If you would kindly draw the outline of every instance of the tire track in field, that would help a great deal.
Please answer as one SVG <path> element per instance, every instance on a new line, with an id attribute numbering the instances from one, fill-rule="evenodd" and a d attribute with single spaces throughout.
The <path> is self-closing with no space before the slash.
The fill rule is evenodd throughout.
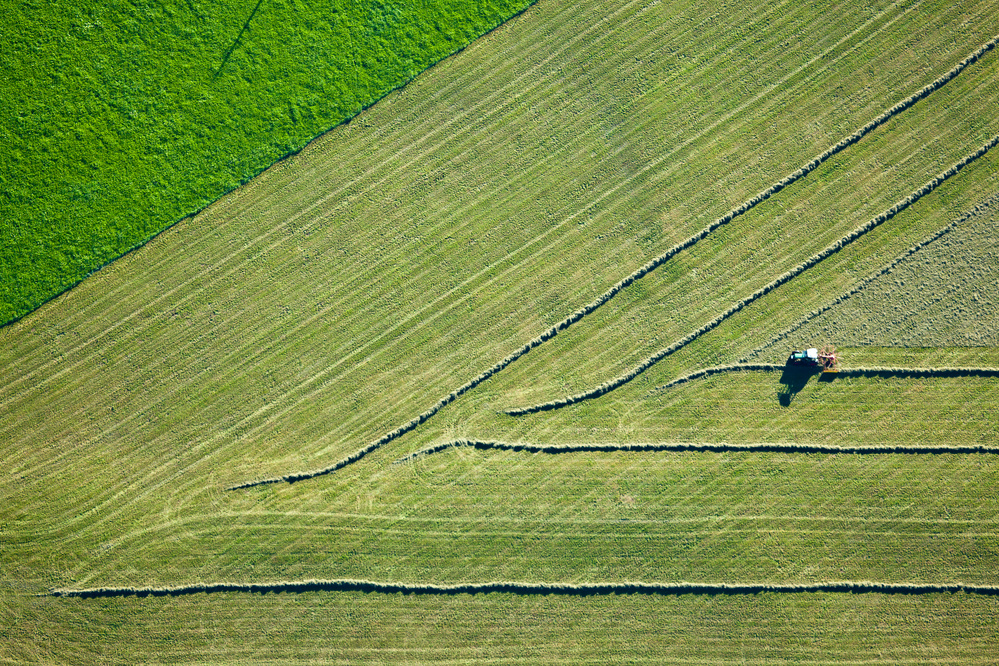
<path id="1" fill-rule="evenodd" d="M 498 450 L 553 455 L 573 453 L 608 452 L 663 452 L 758 453 L 841 454 L 871 455 L 876 454 L 928 454 L 932 455 L 953 454 L 999 454 L 999 446 L 910 446 L 906 445 L 888 446 L 844 446 L 759 443 L 755 444 L 705 443 L 619 443 L 544 445 L 525 443 L 459 439 L 438 444 L 410 454 L 392 463 L 403 464 L 426 456 L 456 448 L 473 448 L 481 450 Z M 993 376 L 999 376 L 997 369 Z"/>
<path id="2" fill-rule="evenodd" d="M 955 230 L 961 224 L 985 212 L 999 203 L 999 194 L 996 194 L 967 211 L 947 225 L 910 248 L 890 262 L 865 278 L 827 304 L 807 314 L 789 327 L 776 335 L 764 344 L 754 349 L 739 359 L 739 363 L 748 363 L 750 359 L 777 343 L 789 337 L 812 320 L 837 306 L 868 287 L 879 278 L 891 272 L 900 264 L 929 245 Z"/>
<path id="3" fill-rule="evenodd" d="M 985 585 L 910 583 L 854 582 L 850 581 L 807 584 L 652 583 L 638 582 L 576 584 L 513 582 L 496 582 L 448 585 L 424 583 L 396 583 L 341 579 L 292 581 L 255 584 L 239 583 L 215 583 L 168 587 L 107 587 L 83 589 L 55 589 L 43 595 L 67 598 L 173 597 L 197 594 L 232 593 L 261 594 L 323 592 L 350 592 L 428 596 L 477 595 L 496 593 L 535 596 L 553 595 L 579 597 L 614 595 L 677 596 L 686 595 L 719 596 L 774 594 L 834 593 L 900 595 L 953 594 L 960 593 L 991 596 L 999 595 L 999 586 Z"/>
<path id="4" fill-rule="evenodd" d="M 507 415 L 518 416 L 557 409 L 601 396 L 629 382 L 665 358 L 673 354 L 716 327 L 743 308 L 771 292 L 822 261 L 911 206 L 955 175 L 966 166 L 984 155 L 999 143 L 999 136 L 995 136 L 977 150 L 932 179 L 905 199 L 800 264 L 734 305 L 713 320 L 679 341 L 651 356 L 628 373 L 584 393 L 532 406 L 507 410 Z"/>
<path id="5" fill-rule="evenodd" d="M 549 340 L 603 305 L 623 289 L 663 264 L 680 252 L 691 247 L 720 227 L 725 225 L 813 171 L 826 161 L 859 141 L 865 136 L 945 85 L 995 47 L 999 40 L 997 35 L 936 80 L 887 110 L 858 130 L 845 138 L 796 171 L 731 211 L 698 233 L 653 259 L 613 286 L 599 298 L 549 329 L 479 375 L 440 400 L 429 409 L 413 419 L 338 462 L 321 470 L 292 473 L 280 477 L 251 481 L 231 486 L 226 490 L 234 490 L 281 482 L 296 482 L 332 473 L 356 462 L 373 451 L 411 431 L 463 394 L 479 385 L 536 347 Z M 564 406 L 563 401 L 506 412 L 513 416 Z M 600 395 L 612 389 L 597 389 L 601 392 L 570 398 L 568 404 Z M 892 208 L 891 217 L 908 207 L 914 200 L 908 200 Z M 980 155 L 976 154 L 946 172 L 951 175 Z M 918 196 L 915 201 L 939 186 L 939 176 L 922 189 L 936 182 L 929 190 Z M 712 328 L 730 315 L 723 315 Z M 732 312 L 738 311 L 744 305 L 738 305 Z M 706 331 L 702 329 L 695 337 Z"/>

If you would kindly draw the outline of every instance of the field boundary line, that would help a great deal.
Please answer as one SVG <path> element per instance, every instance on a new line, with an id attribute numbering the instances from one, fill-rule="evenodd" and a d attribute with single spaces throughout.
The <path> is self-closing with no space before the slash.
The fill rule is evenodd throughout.
<path id="1" fill-rule="evenodd" d="M 813 171 L 830 158 L 854 144 L 875 129 L 942 87 L 999 44 L 998 34 L 940 77 L 903 101 L 898 103 L 852 134 L 842 140 L 796 171 L 718 219 L 698 233 L 651 260 L 614 285 L 600 297 L 569 316 L 448 395 L 420 415 L 331 466 L 313 471 L 293 473 L 278 477 L 247 482 L 231 486 L 226 490 L 235 490 L 282 482 L 296 482 L 332 473 L 354 463 L 375 450 L 414 429 L 463 394 L 499 372 L 510 364 L 599 308 L 623 289 L 662 265 L 678 253 L 693 246 L 718 228 L 725 225 Z"/>
<path id="2" fill-rule="evenodd" d="M 709 332 L 743 308 L 778 288 L 835 253 L 908 208 L 933 191 L 965 167 L 985 154 L 999 143 L 998 134 L 974 152 L 929 181 L 906 198 L 790 270 L 781 275 L 749 296 L 739 301 L 711 321 L 679 341 L 649 357 L 629 372 L 583 393 L 527 407 L 507 410 L 506 415 L 518 416 L 557 409 L 601 396 L 629 382 L 660 361 L 683 348 L 704 334 Z"/>
<path id="3" fill-rule="evenodd" d="M 881 455 L 895 454 L 930 455 L 955 454 L 999 454 L 999 446 L 916 446 L 908 445 L 886 446 L 847 446 L 767 443 L 745 444 L 715 443 L 611 443 L 543 445 L 529 443 L 459 439 L 441 443 L 410 454 L 394 462 L 394 465 L 407 463 L 423 457 L 456 448 L 474 448 L 480 450 L 498 450 L 553 455 L 575 453 L 645 452 L 686 452 L 737 453 L 748 452 L 771 453 Z"/>
<path id="4" fill-rule="evenodd" d="M 455 50 L 431 62 L 417 72 L 397 84 L 349 115 L 306 140 L 300 147 L 285 152 L 270 163 L 242 182 L 226 190 L 207 203 L 185 213 L 148 237 L 87 273 L 84 277 L 48 298 L 29 311 L 0 325 L 1 329 L 19 321 L 47 303 L 70 291 L 82 282 L 120 259 L 140 249 L 168 230 L 199 215 L 245 185 L 250 180 L 255 179 L 278 164 L 298 155 L 327 134 L 340 127 L 349 125 L 372 107 L 404 89 L 421 76 L 468 50 L 479 41 L 489 37 L 534 8 L 540 0 L 529 0 L 529 4 L 511 14 Z M 229 255 L 229 258 L 256 243 L 257 239 Z M 107 334 L 103 333 L 90 339 L 82 347 Z M 271 233 L 287 226 L 287 222 L 279 227 L 273 228 Z M 142 310 L 140 309 L 127 318 L 131 319 Z M 258 238 L 266 237 L 269 233 Z"/>
<path id="5" fill-rule="evenodd" d="M 526 595 L 592 596 L 603 595 L 646 595 L 669 596 L 692 595 L 712 596 L 731 595 L 823 593 L 918 595 L 944 593 L 960 593 L 991 596 L 999 595 L 999 586 L 985 585 L 914 583 L 859 582 L 849 581 L 806 584 L 728 583 L 671 583 L 637 582 L 565 584 L 502 581 L 448 585 L 424 583 L 399 583 L 346 579 L 333 580 L 307 580 L 253 584 L 245 583 L 220 583 L 165 587 L 109 587 L 82 589 L 53 589 L 37 596 L 91 598 L 136 597 L 171 597 L 197 594 L 232 593 L 267 594 L 271 593 L 342 592 L 419 595 L 423 596 L 476 595 L 495 593 Z"/>
<path id="6" fill-rule="evenodd" d="M 815 318 L 827 312 L 865 289 L 882 276 L 889 273 L 902 263 L 929 245 L 955 230 L 959 225 L 984 212 L 999 202 L 999 192 L 982 201 L 942 228 L 910 248 L 890 262 L 857 283 L 845 292 L 828 303 L 809 313 L 762 345 L 749 352 L 739 359 L 738 363 L 748 363 L 750 359 L 778 342 L 787 338 Z"/>

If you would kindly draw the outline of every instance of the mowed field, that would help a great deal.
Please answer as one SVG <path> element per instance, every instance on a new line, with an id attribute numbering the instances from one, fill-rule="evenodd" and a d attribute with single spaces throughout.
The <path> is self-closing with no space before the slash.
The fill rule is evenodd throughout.
<path id="1" fill-rule="evenodd" d="M 660 662 L 992 662 L 995 658 L 999 541 L 999 350 L 994 346 L 999 122 L 999 6 L 994 1 L 692 7 L 682 3 L 544 1 L 249 183 L 0 333 L 0 445 L 6 465 L 0 499 L 0 659 L 7 661 Z M 780 368 L 791 345 L 839 344 L 845 370 L 831 382 Z M 551 595 L 521 589 L 444 593 L 419 587 L 497 582 L 578 586 Z M 281 590 L 280 582 L 349 579 L 401 585 L 399 590 Z M 668 594 L 625 588 L 599 592 L 586 584 L 679 585 Z M 277 585 L 276 588 L 185 593 L 185 585 Z M 48 594 L 111 587 L 101 598 Z M 727 594 L 710 585 L 772 586 Z"/>

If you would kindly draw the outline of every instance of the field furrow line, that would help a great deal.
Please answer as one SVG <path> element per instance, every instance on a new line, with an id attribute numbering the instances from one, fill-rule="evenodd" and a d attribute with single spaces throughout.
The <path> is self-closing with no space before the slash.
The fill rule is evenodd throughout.
<path id="1" fill-rule="evenodd" d="M 999 586 L 989 585 L 872 582 L 868 581 L 849 581 L 803 584 L 735 583 L 675 583 L 635 582 L 574 584 L 501 581 L 447 585 L 428 583 L 379 582 L 349 579 L 288 581 L 255 584 L 245 583 L 214 583 L 167 587 L 106 587 L 83 589 L 54 589 L 41 596 L 85 598 L 148 597 L 171 597 L 197 594 L 230 593 L 269 594 L 275 593 L 350 592 L 441 596 L 462 594 L 475 595 L 498 593 L 525 595 L 555 595 L 580 597 L 600 595 L 656 595 L 660 596 L 703 595 L 710 596 L 733 595 L 828 593 L 908 595 L 959 593 L 994 596 L 999 594 Z"/>
<path id="2" fill-rule="evenodd" d="M 900 264 L 926 247 L 950 233 L 960 225 L 970 219 L 999 204 L 999 194 L 996 194 L 967 211 L 947 225 L 910 248 L 890 262 L 861 280 L 848 290 L 825 305 L 810 312 L 789 327 L 779 333 L 764 344 L 754 349 L 739 359 L 739 363 L 748 363 L 750 359 L 793 334 L 812 320 L 846 301 L 869 286 L 879 278 L 891 272 Z"/>
<path id="3" fill-rule="evenodd" d="M 822 261 L 908 208 L 955 175 L 966 166 L 984 155 L 999 143 L 999 136 L 995 136 L 977 150 L 929 181 L 906 198 L 871 220 L 750 295 L 741 300 L 693 333 L 653 355 L 628 373 L 584 393 L 528 407 L 506 410 L 507 415 L 517 416 L 557 409 L 601 396 L 629 382 L 665 358 L 673 354 L 716 327 L 743 308 L 771 292 Z"/>
<path id="4" fill-rule="evenodd" d="M 422 414 L 335 464 L 319 470 L 297 473 L 230 486 L 229 490 L 247 488 L 271 483 L 300 481 L 332 473 L 357 461 L 380 447 L 409 432 L 432 416 L 459 396 L 472 389 L 527 353 L 593 312 L 607 302 L 623 289 L 665 263 L 678 253 L 691 247 L 720 227 L 725 225 L 813 171 L 826 161 L 860 140 L 865 136 L 945 85 L 995 47 L 999 41 L 999 34 L 984 44 L 946 73 L 901 102 L 895 105 L 794 172 L 731 211 L 693 236 L 650 261 L 614 285 L 596 300 L 572 314 L 438 402 Z M 508 412 L 513 415 L 542 410 L 528 407 L 528 411 Z M 892 216 L 913 202 L 909 201 Z M 958 170 L 965 165 L 959 163 Z"/>
<path id="5" fill-rule="evenodd" d="M 675 442 L 659 443 L 598 443 L 542 445 L 518 442 L 488 441 L 460 439 L 441 443 L 410 454 L 392 463 L 403 464 L 426 456 L 456 448 L 509 451 L 553 455 L 575 453 L 618 452 L 667 452 L 758 453 L 888 455 L 893 454 L 939 455 L 948 454 L 999 454 L 999 446 L 912 446 L 908 445 L 886 446 L 843 446 L 800 444 L 758 443 L 748 444 Z M 994 376 L 999 376 L 998 369 Z"/>

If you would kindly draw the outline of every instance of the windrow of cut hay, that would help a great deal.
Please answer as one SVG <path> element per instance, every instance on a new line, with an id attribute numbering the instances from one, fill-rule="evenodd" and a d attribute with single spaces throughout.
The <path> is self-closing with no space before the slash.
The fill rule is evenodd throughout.
<path id="1" fill-rule="evenodd" d="M 509 365 L 595 311 L 624 289 L 717 230 L 810 173 L 832 157 L 858 142 L 865 136 L 945 85 L 995 47 L 999 41 L 998 34 L 947 72 L 909 97 L 893 106 L 853 133 L 843 139 L 797 170 L 719 218 L 696 234 L 651 260 L 615 284 L 598 298 L 550 328 L 445 397 L 418 416 L 333 465 L 318 470 L 294 473 L 230 486 L 226 490 L 235 490 L 282 482 L 296 482 L 330 474 L 354 463 L 377 449 L 411 431 L 463 394 L 471 390 L 501 371 Z"/>
<path id="2" fill-rule="evenodd" d="M 450 585 L 387 583 L 349 580 L 312 580 L 255 584 L 221 583 L 156 588 L 112 587 L 74 590 L 70 589 L 52 589 L 49 596 L 85 598 L 140 597 L 171 597 L 198 594 L 229 593 L 269 594 L 319 592 L 355 592 L 366 593 L 443 596 L 454 595 L 478 595 L 494 593 L 537 596 L 552 595 L 581 597 L 603 595 L 652 595 L 667 596 L 690 595 L 728 595 L 827 593 L 914 595 L 956 593 L 983 595 L 999 595 L 999 587 L 981 585 L 860 582 L 837 582 L 810 584 L 655 583 L 635 582 L 580 584 L 501 582 Z"/>
<path id="3" fill-rule="evenodd" d="M 712 330 L 748 305 L 768 294 L 819 263 L 908 208 L 933 191 L 968 165 L 984 155 L 999 143 L 999 136 L 995 136 L 981 147 L 929 181 L 906 198 L 784 274 L 737 303 L 711 321 L 679 341 L 651 356 L 628 373 L 602 384 L 587 392 L 529 407 L 507 410 L 508 415 L 517 416 L 558 409 L 601 396 L 631 381 L 660 361 L 678 351 L 706 333 Z"/>
<path id="4" fill-rule="evenodd" d="M 994 378 L 999 377 L 999 368 L 979 367 L 949 367 L 927 368 L 887 367 L 857 367 L 837 369 L 835 376 L 841 377 L 847 376 L 894 378 L 940 378 L 971 377 Z M 688 382 L 718 374 L 748 371 L 765 372 L 784 371 L 788 366 L 779 364 L 741 363 L 712 367 L 693 372 L 656 387 L 655 391 L 667 390 Z M 808 372 L 806 367 L 800 371 Z"/>
<path id="5" fill-rule="evenodd" d="M 494 450 L 553 455 L 577 453 L 644 452 L 764 453 L 881 455 L 892 454 L 932 454 L 936 455 L 951 454 L 999 454 L 999 447 L 985 446 L 921 446 L 915 445 L 879 446 L 846 446 L 760 443 L 750 444 L 672 442 L 668 443 L 617 443 L 548 445 L 460 439 L 441 443 L 413 453 L 398 460 L 394 464 L 400 464 L 455 448 L 474 448 L 480 450 Z"/>
<path id="6" fill-rule="evenodd" d="M 862 291 L 884 276 L 890 273 L 907 260 L 968 221 L 987 212 L 999 203 L 999 193 L 978 204 L 944 227 L 915 245 L 856 284 L 844 293 L 817 309 L 812 311 L 762 345 L 751 351 L 739 359 L 739 363 L 747 363 L 753 358 L 778 343 L 788 338 L 814 319 L 836 307 Z"/>
<path id="7" fill-rule="evenodd" d="M 753 364 L 740 362 L 735 364 L 726 365 L 707 368 L 693 372 L 675 379 L 663 385 L 656 387 L 656 391 L 669 389 L 688 382 L 718 374 L 747 371 L 771 372 L 783 370 L 786 366 L 778 364 Z"/>

